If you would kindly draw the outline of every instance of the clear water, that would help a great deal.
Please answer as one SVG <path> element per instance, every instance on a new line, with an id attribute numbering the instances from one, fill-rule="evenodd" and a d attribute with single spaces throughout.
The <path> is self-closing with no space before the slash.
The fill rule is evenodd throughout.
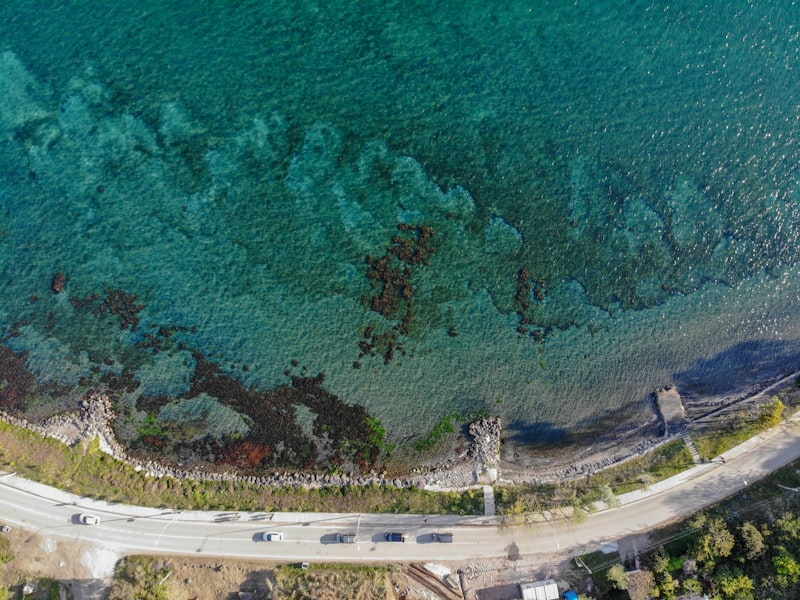
<path id="1" fill-rule="evenodd" d="M 589 432 L 650 417 L 649 390 L 671 382 L 687 393 L 722 394 L 800 367 L 800 279 L 795 252 L 800 224 L 798 189 L 798 29 L 793 2 L 678 2 L 666 6 L 645 2 L 219 2 L 7 2 L 0 4 L 0 323 L 42 381 L 74 383 L 98 370 L 134 369 L 143 394 L 181 394 L 195 363 L 188 349 L 154 354 L 135 347 L 162 325 L 180 329 L 173 337 L 213 358 L 249 384 L 265 388 L 284 383 L 293 359 L 310 374 L 325 372 L 327 389 L 379 416 L 397 440 L 424 430 L 450 411 L 490 410 L 530 437 L 559 437 L 568 431 Z M 400 222 L 435 228 L 435 254 L 413 270 L 414 313 L 394 360 L 358 356 L 365 328 L 387 333 L 394 324 L 361 301 L 372 294 L 366 257 L 385 256 Z M 123 330 L 69 300 L 124 289 L 142 305 L 139 328 Z M 68 276 L 63 294 L 48 290 L 57 271 Z M 528 269 L 530 290 L 518 290 L 520 270 Z"/>

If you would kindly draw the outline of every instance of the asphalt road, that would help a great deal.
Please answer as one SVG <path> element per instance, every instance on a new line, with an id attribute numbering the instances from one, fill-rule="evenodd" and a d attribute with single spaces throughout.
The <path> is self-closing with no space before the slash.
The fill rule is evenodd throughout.
<path id="1" fill-rule="evenodd" d="M 49 536 L 76 538 L 119 554 L 150 553 L 273 559 L 295 561 L 393 561 L 466 560 L 492 557 L 593 551 L 605 543 L 648 530 L 694 512 L 741 489 L 800 456 L 800 425 L 792 421 L 740 446 L 725 455 L 725 461 L 703 465 L 645 491 L 621 496 L 622 507 L 592 514 L 583 522 L 556 519 L 526 525 L 506 526 L 496 517 L 473 517 L 406 515 L 291 513 L 239 513 L 178 511 L 111 504 L 75 496 L 19 478 L 12 474 L 0 475 L 0 521 Z M 454 543 L 433 543 L 430 533 L 437 531 L 453 531 Z M 85 511 L 102 518 L 98 526 L 80 525 L 77 516 Z M 406 543 L 386 542 L 383 535 L 388 531 L 403 532 L 409 537 Z M 358 533 L 357 544 L 335 543 L 336 533 Z M 283 532 L 284 541 L 266 542 L 260 540 L 261 532 Z"/>

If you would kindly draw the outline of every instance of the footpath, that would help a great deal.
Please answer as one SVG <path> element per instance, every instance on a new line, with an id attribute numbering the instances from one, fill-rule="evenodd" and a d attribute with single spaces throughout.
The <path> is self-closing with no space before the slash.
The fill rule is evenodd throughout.
<path id="1" fill-rule="evenodd" d="M 778 425 L 753 437 L 731 449 L 711 461 L 699 464 L 674 476 L 651 485 L 646 488 L 623 494 L 617 497 L 620 505 L 624 506 L 658 494 L 664 491 L 675 488 L 711 470 L 721 468 L 730 461 L 755 449 L 779 435 L 785 436 L 790 435 L 796 438 L 800 444 L 800 431 L 793 431 L 800 422 L 800 411 Z M 800 447 L 798 447 L 798 456 L 800 456 Z"/>

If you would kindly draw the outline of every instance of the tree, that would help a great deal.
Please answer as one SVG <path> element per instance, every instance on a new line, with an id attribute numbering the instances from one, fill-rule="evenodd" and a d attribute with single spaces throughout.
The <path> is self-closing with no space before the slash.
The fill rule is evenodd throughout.
<path id="1" fill-rule="evenodd" d="M 788 512 L 776 520 L 775 523 L 776 532 L 780 541 L 784 543 L 792 542 L 800 538 L 800 520 L 792 512 Z"/>
<path id="2" fill-rule="evenodd" d="M 732 571 L 724 565 L 719 570 L 714 579 L 723 597 L 727 600 L 753 600 L 753 595 L 754 583 L 752 579 L 737 569 Z"/>
<path id="3" fill-rule="evenodd" d="M 622 564 L 617 563 L 607 570 L 606 577 L 615 589 L 623 590 L 627 590 L 629 585 L 629 575 Z"/>
<path id="4" fill-rule="evenodd" d="M 702 591 L 702 584 L 698 579 L 694 578 L 688 578 L 683 580 L 681 584 L 681 588 L 684 594 L 695 595 L 699 595 Z"/>
<path id="5" fill-rule="evenodd" d="M 693 545 L 693 554 L 697 561 L 705 564 L 708 569 L 713 569 L 713 566 L 718 558 L 729 556 L 734 548 L 735 539 L 724 520 L 718 517 L 714 517 L 707 520 L 706 531 L 696 539 Z"/>
<path id="6" fill-rule="evenodd" d="M 670 557 L 664 547 L 660 546 L 650 557 L 650 563 L 653 572 L 659 575 L 668 571 L 670 561 Z"/>
<path id="7" fill-rule="evenodd" d="M 696 560 L 692 559 L 686 559 L 683 563 L 682 568 L 683 574 L 688 576 L 692 576 L 697 574 L 698 570 Z"/>
<path id="8" fill-rule="evenodd" d="M 752 522 L 748 521 L 740 526 L 739 530 L 742 541 L 745 557 L 749 560 L 755 559 L 763 553 L 766 547 L 762 533 Z"/>
<path id="9" fill-rule="evenodd" d="M 657 588 L 659 592 L 658 597 L 667 600 L 674 600 L 677 596 L 677 591 L 679 586 L 679 582 L 669 572 L 665 572 L 659 579 L 657 584 Z"/>
<path id="10" fill-rule="evenodd" d="M 789 553 L 786 549 L 781 547 L 778 554 L 773 557 L 773 563 L 777 576 L 778 582 L 785 587 L 792 585 L 796 585 L 800 580 L 800 565 L 791 553 Z"/>

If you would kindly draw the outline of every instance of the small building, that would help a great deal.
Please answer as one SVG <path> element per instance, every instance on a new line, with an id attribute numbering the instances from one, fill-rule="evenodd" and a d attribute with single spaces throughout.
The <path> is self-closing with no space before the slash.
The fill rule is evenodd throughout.
<path id="1" fill-rule="evenodd" d="M 522 596 L 522 600 L 560 600 L 560 595 L 556 581 L 552 579 L 520 584 L 520 591 Z"/>

